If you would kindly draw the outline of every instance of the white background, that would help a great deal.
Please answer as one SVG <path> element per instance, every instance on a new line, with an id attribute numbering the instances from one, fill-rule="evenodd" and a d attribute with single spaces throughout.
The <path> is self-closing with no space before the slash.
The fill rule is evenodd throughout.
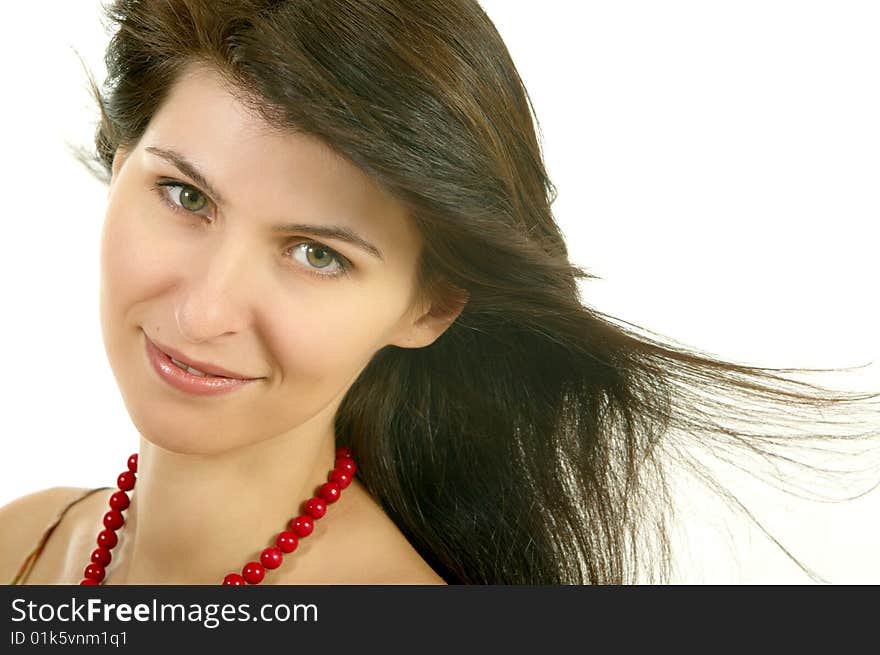
<path id="1" fill-rule="evenodd" d="M 878 240 L 880 154 L 880 7 L 875 2 L 744 0 L 737 2 L 632 1 L 596 2 L 485 0 L 482 4 L 504 38 L 530 94 L 539 119 L 548 170 L 560 193 L 553 211 L 567 237 L 572 259 L 602 278 L 582 285 L 584 301 L 598 309 L 733 361 L 772 367 L 845 367 L 875 362 L 878 352 Z M 106 192 L 67 152 L 64 141 L 88 145 L 97 118 L 74 47 L 102 82 L 104 35 L 96 0 L 57 1 L 4 6 L 6 31 L 0 45 L 4 91 L 0 99 L 3 195 L 1 268 L 3 315 L 0 330 L 6 374 L 0 377 L 3 411 L 0 417 L 0 505 L 28 492 L 52 486 L 110 485 L 138 442 L 105 358 L 98 318 L 98 249 Z M 843 506 L 794 505 L 775 492 L 753 490 L 761 515 L 788 548 L 834 583 L 880 582 L 880 491 Z M 771 543 L 740 526 L 718 525 L 715 505 L 701 501 L 688 529 L 688 553 L 679 579 L 683 582 L 809 582 Z M 880 391 L 880 372 L 876 363 L 845 379 L 844 388 Z"/>

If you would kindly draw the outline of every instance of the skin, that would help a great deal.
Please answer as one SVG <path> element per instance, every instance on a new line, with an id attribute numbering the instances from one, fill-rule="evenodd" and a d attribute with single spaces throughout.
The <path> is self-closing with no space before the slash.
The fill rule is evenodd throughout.
<path id="1" fill-rule="evenodd" d="M 217 584 L 261 553 L 326 478 L 334 463 L 334 416 L 346 391 L 378 350 L 389 344 L 411 349 L 429 345 L 446 330 L 462 309 L 443 316 L 419 298 L 414 278 L 422 240 L 402 204 L 316 138 L 270 128 L 237 101 L 214 71 L 194 65 L 180 78 L 135 148 L 116 151 L 101 244 L 101 323 L 107 355 L 127 409 L 140 435 L 138 481 L 105 584 Z M 268 572 L 263 584 L 384 583 L 442 583 L 356 479 L 279 569 Z M 151 368 L 145 356 L 145 335 L 185 354 L 260 379 L 235 392 L 213 397 L 195 397 L 168 386 Z M 58 576 L 80 579 L 109 495 L 100 492 L 77 508 L 67 550 L 57 550 Z M 382 250 L 384 262 L 341 240 L 270 232 L 271 225 L 290 222 L 344 224 Z M 151 146 L 177 150 L 197 165 L 225 202 L 220 205 L 200 184 L 146 149 Z M 339 266 L 326 252 L 308 253 L 308 244 L 322 244 L 352 262 L 350 276 L 329 277 Z M 151 185 L 160 180 L 189 185 L 165 188 L 166 198 L 184 209 L 175 214 Z"/>

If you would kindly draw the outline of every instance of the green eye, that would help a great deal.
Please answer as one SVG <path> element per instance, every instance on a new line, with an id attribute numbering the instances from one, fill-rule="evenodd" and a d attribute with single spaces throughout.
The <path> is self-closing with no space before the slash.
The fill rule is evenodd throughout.
<path id="1" fill-rule="evenodd" d="M 210 203 L 209 198 L 197 188 L 178 181 L 168 180 L 156 182 L 154 188 L 164 203 L 174 211 L 205 216 L 206 214 L 199 213 Z"/>
<path id="2" fill-rule="evenodd" d="M 337 277 L 348 274 L 351 269 L 351 264 L 346 258 L 332 249 L 318 242 L 312 241 L 302 241 L 288 248 L 286 253 L 290 253 L 293 259 L 301 263 L 308 273 L 322 277 Z M 304 261 L 296 256 L 304 252 L 305 254 Z"/>
<path id="3" fill-rule="evenodd" d="M 314 265 L 318 268 L 324 268 L 334 261 L 334 257 L 329 250 L 320 246 L 321 245 L 310 244 L 307 250 L 307 256 L 309 263 Z M 318 253 L 323 256 L 315 256 Z"/>
<path id="4" fill-rule="evenodd" d="M 353 267 L 350 261 L 341 254 L 319 242 L 299 240 L 296 244 L 287 247 L 284 253 L 300 264 L 299 268 L 313 276 L 325 279 L 339 279 L 348 276 Z M 152 189 L 158 194 L 161 201 L 172 211 L 187 217 L 199 216 L 211 219 L 210 215 L 198 213 L 212 201 L 196 187 L 176 180 L 160 180 L 152 184 Z M 305 250 L 305 262 L 295 255 Z"/>
<path id="5" fill-rule="evenodd" d="M 184 186 L 180 186 L 179 200 L 179 204 L 188 211 L 197 212 L 202 209 L 207 202 L 206 198 L 197 190 L 191 187 Z M 201 199 L 201 204 L 197 201 Z"/>

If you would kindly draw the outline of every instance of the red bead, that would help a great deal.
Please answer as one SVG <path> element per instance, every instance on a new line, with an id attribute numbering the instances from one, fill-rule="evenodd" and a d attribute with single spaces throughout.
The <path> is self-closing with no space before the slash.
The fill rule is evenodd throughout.
<path id="1" fill-rule="evenodd" d="M 340 486 L 334 482 L 327 482 L 320 486 L 318 494 L 327 504 L 335 502 L 339 499 L 341 491 Z"/>
<path id="2" fill-rule="evenodd" d="M 105 529 L 100 532 L 97 537 L 97 545 L 104 548 L 111 549 L 116 546 L 118 542 L 118 538 L 113 530 Z"/>
<path id="3" fill-rule="evenodd" d="M 124 524 L 125 520 L 122 515 L 118 510 L 110 510 L 104 514 L 103 521 L 106 528 L 113 530 L 120 528 Z"/>
<path id="4" fill-rule="evenodd" d="M 270 547 L 263 550 L 260 557 L 260 561 L 265 568 L 270 569 L 275 569 L 279 567 L 283 560 L 283 555 L 279 547 Z"/>
<path id="5" fill-rule="evenodd" d="M 335 468 L 347 471 L 351 476 L 355 476 L 357 468 L 353 459 L 349 457 L 338 457 L 335 462 Z"/>
<path id="6" fill-rule="evenodd" d="M 134 488 L 136 479 L 135 474 L 130 471 L 125 471 L 119 475 L 117 481 L 117 485 L 120 490 L 126 491 L 130 490 Z"/>
<path id="7" fill-rule="evenodd" d="M 85 569 L 84 573 L 84 577 L 88 579 L 92 579 L 100 582 L 105 576 L 105 570 L 103 566 L 99 564 L 94 563 L 90 563 Z"/>
<path id="8" fill-rule="evenodd" d="M 92 562 L 100 565 L 106 567 L 110 563 L 112 556 L 110 552 L 107 548 L 100 547 L 95 549 L 92 553 L 90 558 Z"/>
<path id="9" fill-rule="evenodd" d="M 109 503 L 110 507 L 115 510 L 123 511 L 129 507 L 130 503 L 130 499 L 128 495 L 125 491 L 117 491 L 110 496 Z"/>
<path id="10" fill-rule="evenodd" d="M 251 561 L 245 565 L 242 570 L 242 577 L 250 584 L 257 584 L 262 581 L 265 575 L 265 568 L 260 563 Z"/>
<path id="11" fill-rule="evenodd" d="M 289 553 L 294 551 L 298 544 L 298 536 L 292 531 L 287 530 L 280 533 L 279 534 L 276 540 L 276 544 L 283 553 Z"/>
<path id="12" fill-rule="evenodd" d="M 339 446 L 336 450 L 335 468 L 328 474 L 328 481 L 320 486 L 315 496 L 304 502 L 304 513 L 290 521 L 290 529 L 280 532 L 276 539 L 276 546 L 265 548 L 260 555 L 260 562 L 250 561 L 243 568 L 241 574 L 231 573 L 225 576 L 222 584 L 236 586 L 247 584 L 257 584 L 263 581 L 267 569 L 276 569 L 283 563 L 283 554 L 293 552 L 298 546 L 298 540 L 311 534 L 314 529 L 314 520 L 322 518 L 326 513 L 328 504 L 336 502 L 344 489 L 350 485 L 357 470 L 350 446 Z M 99 532 L 97 539 L 98 547 L 91 554 L 92 563 L 87 565 L 81 585 L 98 585 L 106 576 L 105 568 L 112 559 L 111 550 L 119 543 L 115 531 L 126 523 L 122 512 L 130 506 L 131 500 L 127 492 L 135 488 L 139 454 L 135 453 L 128 458 L 127 470 L 119 474 L 117 480 L 118 491 L 114 492 L 109 499 L 110 510 L 104 514 L 103 521 L 106 529 Z"/>
<path id="13" fill-rule="evenodd" d="M 289 525 L 292 531 L 300 537 L 305 537 L 312 533 L 314 527 L 314 523 L 311 516 L 303 514 L 293 519 Z"/>
<path id="14" fill-rule="evenodd" d="M 305 504 L 304 508 L 305 512 L 315 519 L 320 519 L 326 514 L 326 505 L 324 501 L 317 497 L 311 497 Z"/>
<path id="15" fill-rule="evenodd" d="M 332 470 L 328 475 L 328 481 L 334 482 L 342 489 L 347 488 L 351 482 L 351 476 L 346 470 L 336 468 Z"/>

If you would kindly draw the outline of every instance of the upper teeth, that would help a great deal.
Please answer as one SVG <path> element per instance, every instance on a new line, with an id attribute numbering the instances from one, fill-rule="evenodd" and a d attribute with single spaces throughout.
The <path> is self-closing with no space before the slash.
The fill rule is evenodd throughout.
<path id="1" fill-rule="evenodd" d="M 175 359 L 171 358 L 172 362 L 179 367 L 193 374 L 203 377 L 216 377 L 216 376 L 202 372 Z"/>

